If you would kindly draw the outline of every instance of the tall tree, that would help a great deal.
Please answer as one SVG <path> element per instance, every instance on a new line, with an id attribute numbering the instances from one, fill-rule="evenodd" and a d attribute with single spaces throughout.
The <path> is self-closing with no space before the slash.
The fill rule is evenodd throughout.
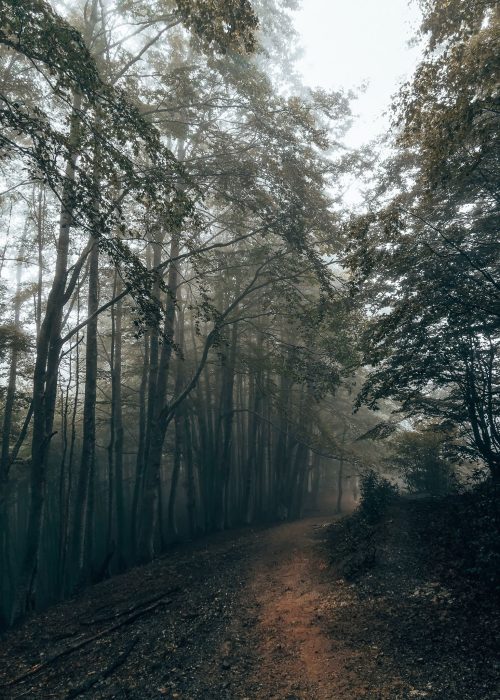
<path id="1" fill-rule="evenodd" d="M 424 415 L 441 420 L 445 429 L 450 423 L 460 425 L 468 453 L 485 461 L 495 481 L 500 478 L 500 438 L 498 418 L 499 323 L 500 297 L 498 229 L 499 219 L 499 159 L 498 34 L 500 17 L 497 4 L 454 0 L 446 3 L 422 2 L 424 17 L 421 29 L 428 41 L 426 53 L 411 83 L 402 91 L 398 104 L 400 153 L 388 168 L 388 177 L 399 184 L 400 193 L 388 202 L 382 196 L 380 209 L 356 220 L 352 227 L 351 261 L 357 287 L 365 289 L 374 313 L 366 335 L 366 362 L 375 366 L 360 397 L 373 408 L 381 398 L 395 397 L 408 415 Z"/>

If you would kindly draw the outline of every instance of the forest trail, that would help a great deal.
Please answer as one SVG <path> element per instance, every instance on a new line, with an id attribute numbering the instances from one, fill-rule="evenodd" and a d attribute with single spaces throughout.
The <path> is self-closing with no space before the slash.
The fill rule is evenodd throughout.
<path id="1" fill-rule="evenodd" d="M 344 647 L 341 640 L 336 640 L 326 628 L 333 595 L 332 584 L 324 574 L 329 566 L 329 554 L 325 547 L 321 547 L 321 535 L 327 522 L 322 519 L 302 521 L 277 527 L 267 533 L 266 547 L 256 565 L 248 589 L 251 599 L 255 600 L 259 609 L 259 619 L 255 631 L 255 647 L 258 651 L 258 669 L 253 685 L 255 698 L 260 700 L 303 699 L 326 700 L 351 697 L 344 692 L 356 680 L 346 666 L 359 655 Z"/>
<path id="2" fill-rule="evenodd" d="M 363 696 L 347 690 L 355 685 L 355 666 L 361 661 L 360 654 L 347 648 L 328 630 L 335 592 L 328 574 L 328 554 L 324 533 L 331 519 L 311 518 L 270 528 L 223 533 L 193 544 L 183 546 L 159 560 L 91 588 L 78 598 L 58 605 L 4 635 L 0 643 L 1 698 L 159 698 L 255 700 L 347 700 Z"/>
<path id="3" fill-rule="evenodd" d="M 85 590 L 80 596 L 57 605 L 0 637 L 0 699 L 5 700 L 69 700 L 73 698 L 131 700 L 386 700 L 494 700 L 496 694 L 494 622 L 490 608 L 477 608 L 463 616 L 469 592 L 458 598 L 434 578 L 429 578 L 417 559 L 422 557 L 422 543 L 415 547 L 414 524 L 408 529 L 395 511 L 385 525 L 378 526 L 366 552 L 374 545 L 379 549 L 378 562 L 353 582 L 337 574 L 332 562 L 345 561 L 349 567 L 364 565 L 356 545 L 353 559 L 343 560 L 346 520 L 331 527 L 332 518 L 318 517 L 272 526 L 219 533 L 193 543 L 180 545 L 162 558 Z"/>

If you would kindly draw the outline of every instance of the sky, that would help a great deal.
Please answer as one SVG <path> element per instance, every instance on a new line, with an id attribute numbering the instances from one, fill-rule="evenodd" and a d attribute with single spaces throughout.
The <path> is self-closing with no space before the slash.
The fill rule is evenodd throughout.
<path id="1" fill-rule="evenodd" d="M 414 37 L 418 27 L 419 13 L 416 0 L 401 0 L 302 0 L 302 9 L 294 13 L 295 23 L 304 52 L 298 66 L 306 85 L 334 90 L 339 88 L 352 89 L 367 83 L 366 91 L 353 105 L 353 112 L 359 115 L 344 142 L 355 149 L 387 130 L 389 118 L 381 116 L 389 107 L 392 95 L 396 92 L 399 84 L 411 75 L 420 54 L 418 47 L 409 48 L 408 43 Z"/>

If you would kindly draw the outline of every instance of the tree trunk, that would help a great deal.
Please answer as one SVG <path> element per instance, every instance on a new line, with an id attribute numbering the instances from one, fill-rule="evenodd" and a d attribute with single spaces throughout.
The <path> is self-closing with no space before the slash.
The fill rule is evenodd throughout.
<path id="1" fill-rule="evenodd" d="M 124 432 L 121 384 L 122 380 L 122 321 L 123 305 L 121 300 L 116 304 L 115 315 L 115 330 L 114 357 L 112 381 L 112 407 L 114 418 L 114 462 L 116 497 L 116 521 L 118 565 L 120 570 L 124 568 L 126 560 L 125 541 L 126 529 L 123 466 Z M 119 282 L 117 288 L 117 294 L 121 291 Z"/>
<path id="2" fill-rule="evenodd" d="M 86 341 L 85 372 L 82 449 L 76 499 L 73 528 L 72 565 L 71 577 L 74 585 L 81 585 L 86 573 L 86 550 L 85 541 L 89 531 L 88 517 L 89 513 L 89 497 L 91 486 L 91 476 L 94 470 L 96 430 L 95 421 L 96 390 L 97 382 L 97 315 L 87 324 Z M 99 263 L 99 249 L 95 243 L 89 256 L 88 292 L 87 315 L 92 316 L 97 311 L 99 304 L 98 279 Z"/>
<path id="3" fill-rule="evenodd" d="M 139 560 L 147 561 L 153 558 L 155 551 L 155 540 L 157 532 L 159 512 L 158 490 L 160 486 L 162 456 L 165 437 L 169 422 L 164 414 L 167 387 L 173 343 L 176 301 L 175 296 L 177 288 L 178 273 L 176 263 L 169 265 L 168 280 L 168 294 L 166 304 L 163 340 L 159 362 L 154 400 L 154 412 L 155 418 L 151 428 L 150 443 L 146 455 L 145 474 L 142 501 L 139 546 Z M 170 258 L 175 259 L 179 255 L 180 241 L 180 232 L 174 232 L 170 247 Z"/>
<path id="4" fill-rule="evenodd" d="M 233 397 L 237 340 L 238 336 L 236 322 L 231 328 L 231 341 L 228 355 L 222 375 L 222 395 L 221 407 L 222 413 L 221 418 L 222 428 L 222 448 L 220 452 L 220 460 L 217 466 L 217 471 L 220 476 L 220 482 L 219 493 L 215 495 L 219 502 L 218 512 L 216 512 L 216 527 L 221 528 L 226 528 L 230 526 L 231 510 L 230 496 L 231 456 L 232 439 L 233 435 L 234 413 Z"/>
<path id="5" fill-rule="evenodd" d="M 68 474 L 68 482 L 66 495 L 65 514 L 63 521 L 64 530 L 61 534 L 60 557 L 60 591 L 63 596 L 67 592 L 68 566 L 68 559 L 71 528 L 71 502 L 73 487 L 73 477 L 74 457 L 76 445 L 76 423 L 79 400 L 80 386 L 79 378 L 80 370 L 80 346 L 77 342 L 75 352 L 75 392 L 73 400 L 73 407 L 71 419 L 71 432 L 69 446 L 69 452 L 67 468 Z M 78 288 L 77 293 L 77 322 L 79 322 L 80 316 L 80 292 Z"/>
<path id="6" fill-rule="evenodd" d="M 185 414 L 184 417 L 185 449 L 186 479 L 185 483 L 186 495 L 186 504 L 188 519 L 189 533 L 191 538 L 194 538 L 198 533 L 196 506 L 196 491 L 193 456 L 191 421 L 189 415 Z"/>
<path id="7" fill-rule="evenodd" d="M 10 443 L 12 423 L 12 419 L 16 389 L 17 370 L 19 354 L 19 350 L 14 343 L 11 352 L 9 375 L 5 400 L 1 444 L 0 467 L 0 502 L 2 498 L 3 485 L 7 482 L 10 464 Z M 14 299 L 14 327 L 19 330 L 20 312 L 21 308 L 20 297 L 21 267 L 21 263 L 18 261 L 16 273 L 16 291 Z M 21 251 L 18 256 L 21 257 Z"/>
<path id="8" fill-rule="evenodd" d="M 80 120 L 81 96 L 76 94 L 73 101 L 70 131 L 68 142 L 69 154 L 66 169 L 66 180 L 63 188 L 55 271 L 51 289 L 48 296 L 45 315 L 41 323 L 37 339 L 36 356 L 33 383 L 33 424 L 30 479 L 30 500 L 25 554 L 19 578 L 18 593 L 16 597 L 15 616 L 21 616 L 25 611 L 34 607 L 35 601 L 36 576 L 43 519 L 48 451 L 53 429 L 63 310 L 65 303 L 65 288 L 67 276 L 69 243 L 73 204 L 72 184 L 74 180 L 80 134 Z"/>
<path id="9" fill-rule="evenodd" d="M 170 538 L 177 538 L 177 531 L 175 515 L 175 505 L 179 478 L 181 468 L 183 440 L 185 432 L 184 424 L 185 418 L 184 416 L 185 408 L 182 404 L 175 413 L 174 422 L 175 433 L 174 446 L 174 456 L 168 504 L 167 517 L 167 525 Z M 180 353 L 182 353 L 184 346 L 184 313 L 183 315 L 182 305 L 179 309 L 178 318 L 177 345 Z M 184 379 L 183 360 L 180 356 L 177 363 L 177 370 L 174 394 L 176 396 L 180 394 L 184 385 Z"/>
<path id="10" fill-rule="evenodd" d="M 347 428 L 344 427 L 342 438 L 340 459 L 338 472 L 337 475 L 337 490 L 336 513 L 339 514 L 342 512 L 343 486 L 344 457 L 344 452 Z"/>
<path id="11" fill-rule="evenodd" d="M 139 417 L 138 444 L 136 460 L 134 486 L 131 513 L 131 518 L 129 536 L 129 554 L 135 557 L 137 553 L 137 538 L 141 503 L 146 457 L 147 408 L 146 403 L 149 370 L 148 359 L 150 355 L 149 350 L 149 346 L 150 342 L 149 335 L 146 335 L 144 342 L 144 360 L 142 368 L 141 380 L 138 399 L 139 403 Z"/>

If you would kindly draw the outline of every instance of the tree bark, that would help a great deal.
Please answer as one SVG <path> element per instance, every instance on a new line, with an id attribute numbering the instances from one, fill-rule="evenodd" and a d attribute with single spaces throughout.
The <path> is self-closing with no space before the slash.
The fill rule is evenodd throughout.
<path id="1" fill-rule="evenodd" d="M 95 421 L 96 390 L 97 384 L 97 316 L 87 324 L 86 343 L 84 402 L 82 448 L 75 507 L 73 526 L 72 569 L 71 573 L 73 585 L 80 585 L 85 575 L 86 563 L 85 558 L 86 550 L 85 541 L 89 531 L 88 517 L 89 513 L 89 497 L 91 486 L 91 476 L 94 470 L 96 430 Z M 89 258 L 88 291 L 88 299 L 87 312 L 89 316 L 95 313 L 99 305 L 99 250 L 96 243 L 92 248 Z"/>
<path id="2" fill-rule="evenodd" d="M 7 481 L 10 465 L 10 443 L 12 424 L 12 419 L 16 390 L 17 370 L 19 355 L 19 350 L 14 343 L 11 351 L 9 375 L 5 400 L 1 444 L 0 467 L 0 501 L 2 492 L 3 486 Z M 14 327 L 19 330 L 20 314 L 21 307 L 20 298 L 21 264 L 18 261 L 16 272 L 16 291 L 14 299 Z"/>
<path id="3" fill-rule="evenodd" d="M 146 459 L 141 514 L 139 545 L 139 560 L 147 561 L 153 558 L 155 551 L 155 540 L 157 532 L 159 513 L 159 493 L 163 447 L 169 421 L 165 414 L 167 385 L 169 374 L 173 343 L 176 301 L 175 297 L 178 281 L 178 273 L 176 263 L 169 265 L 167 286 L 168 290 L 165 313 L 164 329 L 152 410 L 154 416 L 149 439 L 149 447 L 146 453 Z M 175 232 L 172 237 L 170 248 L 170 258 L 174 259 L 179 255 L 180 243 L 180 232 Z"/>
<path id="4" fill-rule="evenodd" d="M 18 617 L 35 606 L 36 575 L 44 510 L 47 462 L 50 441 L 53 435 L 53 426 L 59 362 L 60 342 L 68 264 L 68 257 L 73 206 L 73 188 L 80 136 L 80 121 L 81 95 L 75 94 L 73 104 L 69 137 L 68 141 L 69 155 L 67 161 L 60 216 L 55 273 L 47 301 L 45 314 L 38 333 L 33 383 L 33 427 L 31 453 L 30 486 L 30 500 L 25 552 L 20 574 L 15 606 L 14 616 Z"/>
<path id="5" fill-rule="evenodd" d="M 170 538 L 177 538 L 177 531 L 175 515 L 175 506 L 179 479 L 183 454 L 183 440 L 185 432 L 184 424 L 185 420 L 185 408 L 182 404 L 175 413 L 174 422 L 175 435 L 174 442 L 174 456 L 167 511 L 167 525 Z M 177 329 L 177 344 L 179 353 L 183 353 L 184 343 L 184 317 L 182 305 L 179 308 Z M 174 394 L 179 395 L 184 384 L 183 358 L 178 357 Z"/>
<path id="6" fill-rule="evenodd" d="M 124 479 L 123 472 L 124 466 L 123 462 L 124 434 L 122 396 L 122 326 L 123 304 L 121 300 L 117 303 L 114 315 L 115 335 L 113 371 L 112 376 L 112 406 L 114 425 L 114 462 L 116 497 L 116 524 L 118 565 L 120 570 L 124 568 L 126 560 L 125 541 L 126 530 L 125 511 Z"/>
<path id="7" fill-rule="evenodd" d="M 344 453 L 347 427 L 344 427 L 342 436 L 341 451 L 338 471 L 337 474 L 337 492 L 336 509 L 336 513 L 339 514 L 342 512 L 343 486 L 344 457 Z"/>

